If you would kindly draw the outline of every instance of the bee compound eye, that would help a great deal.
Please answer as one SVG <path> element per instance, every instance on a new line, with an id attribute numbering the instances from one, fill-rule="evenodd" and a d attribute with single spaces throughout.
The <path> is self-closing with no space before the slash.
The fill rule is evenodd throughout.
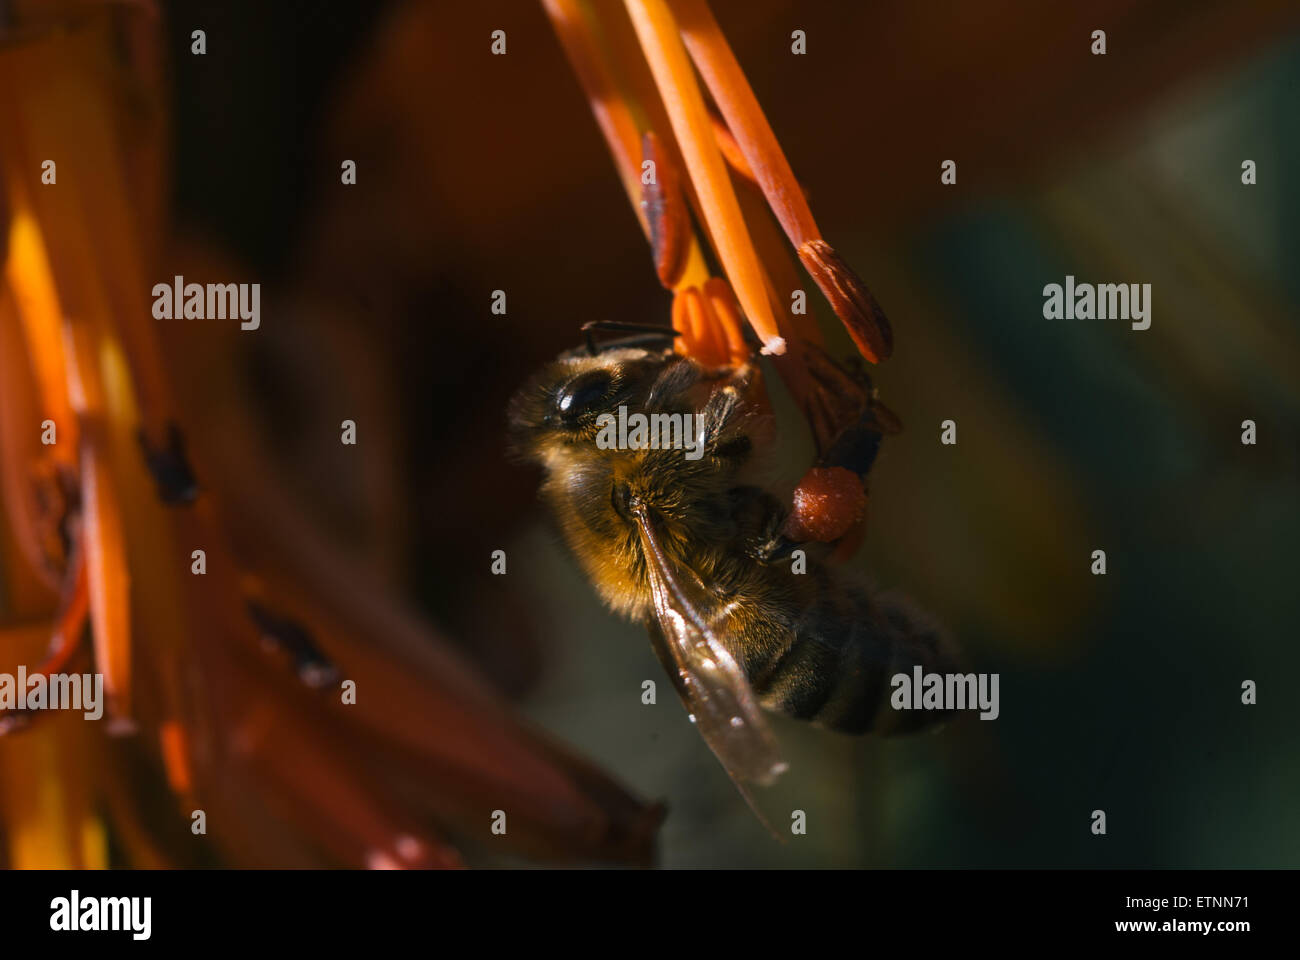
<path id="1" fill-rule="evenodd" d="M 614 484 L 611 493 L 611 503 L 614 509 L 623 519 L 628 520 L 632 519 L 632 495 L 629 485 L 622 483 Z"/>
<path id="2" fill-rule="evenodd" d="M 566 385 L 557 397 L 557 408 L 560 414 L 567 419 L 573 419 L 587 412 L 607 395 L 612 382 L 612 376 L 606 370 L 592 370 L 580 375 Z"/>

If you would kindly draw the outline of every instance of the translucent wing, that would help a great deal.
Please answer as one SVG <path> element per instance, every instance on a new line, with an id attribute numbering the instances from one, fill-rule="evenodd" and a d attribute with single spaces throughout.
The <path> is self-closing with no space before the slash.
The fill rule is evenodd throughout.
<path id="1" fill-rule="evenodd" d="M 713 605 L 698 578 L 691 571 L 677 571 L 665 555 L 652 516 L 643 508 L 634 512 L 646 561 L 662 644 L 675 671 L 677 688 L 703 738 L 729 773 L 737 782 L 769 785 L 788 767 L 779 756 L 776 741 L 755 699 L 746 674 L 716 636 L 707 613 Z"/>

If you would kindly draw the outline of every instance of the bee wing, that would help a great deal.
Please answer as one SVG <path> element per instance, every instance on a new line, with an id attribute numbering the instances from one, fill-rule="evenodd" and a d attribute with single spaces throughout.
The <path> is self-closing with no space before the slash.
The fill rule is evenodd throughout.
<path id="1" fill-rule="evenodd" d="M 705 612 L 713 605 L 699 579 L 691 571 L 678 572 L 663 551 L 653 518 L 643 509 L 634 513 L 646 561 L 662 646 L 672 663 L 677 687 L 699 731 L 729 774 L 738 781 L 769 785 L 788 767 L 780 758 L 775 738 L 762 714 L 744 671 L 717 637 Z"/>

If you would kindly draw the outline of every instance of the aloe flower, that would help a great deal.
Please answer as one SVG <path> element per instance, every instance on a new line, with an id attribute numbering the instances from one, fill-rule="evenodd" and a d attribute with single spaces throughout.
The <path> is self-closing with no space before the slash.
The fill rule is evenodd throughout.
<path id="1" fill-rule="evenodd" d="M 452 867 L 467 860 L 649 863 L 662 810 L 640 803 L 602 773 L 525 725 L 440 639 L 352 561 L 323 544 L 308 524 L 253 529 L 205 468 L 208 444 L 191 430 L 170 378 L 181 324 L 153 320 L 149 291 L 167 272 L 165 126 L 158 14 L 145 4 L 17 4 L 0 43 L 0 599 L 0 672 L 91 672 L 103 675 L 108 709 L 99 722 L 72 711 L 0 712 L 0 864 L 13 867 L 238 866 Z"/>

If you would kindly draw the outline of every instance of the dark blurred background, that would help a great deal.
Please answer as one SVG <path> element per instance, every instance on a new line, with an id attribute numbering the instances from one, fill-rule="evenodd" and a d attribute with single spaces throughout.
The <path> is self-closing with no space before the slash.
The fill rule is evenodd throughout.
<path id="1" fill-rule="evenodd" d="M 858 560 L 882 584 L 902 588 L 946 621 L 979 670 L 1001 673 L 1001 717 L 906 741 L 855 740 L 779 722 L 792 764 L 774 805 L 807 810 L 809 834 L 778 845 L 764 833 L 663 684 L 658 707 L 640 704 L 640 682 L 664 679 L 641 630 L 609 617 L 557 543 L 536 500 L 537 476 L 504 460 L 504 403 L 534 366 L 575 342 L 579 323 L 599 316 L 664 323 L 669 305 L 580 88 L 539 5 L 530 2 L 329 4 L 227 0 L 165 4 L 171 49 L 187 50 L 192 29 L 206 30 L 208 54 L 174 61 L 174 212 L 184 235 L 174 258 L 197 274 L 217 262 L 264 285 L 262 336 L 240 339 L 237 357 L 193 373 L 188 388 L 206 393 L 212 434 L 240 407 L 257 423 L 280 485 L 350 549 L 365 554 L 537 720 L 646 796 L 669 802 L 661 855 L 666 866 L 1295 866 L 1300 863 L 1300 715 L 1292 689 L 1300 669 L 1300 271 L 1300 35 L 1292 3 L 811 2 L 715 0 L 712 5 L 831 241 L 868 281 L 894 322 L 897 354 L 876 373 L 882 396 L 908 427 L 887 443 L 873 474 L 870 536 Z M 1082 281 L 1152 283 L 1152 328 L 1142 333 L 1117 320 L 1044 321 L 1042 287 L 1070 274 Z M 347 457 L 334 424 L 355 417 L 368 456 Z M 487 556 L 506 548 L 510 574 L 492 578 Z M 938 444 L 939 422 L 958 421 L 957 447 Z M 341 160 L 358 162 L 357 186 L 339 184 Z M 508 55 L 488 54 L 493 29 L 507 31 Z M 1108 575 L 1089 574 L 1092 550 L 1107 550 Z M 508 291 L 508 315 L 488 311 L 495 288 Z M 940 162 L 957 161 L 957 185 L 940 185 Z M 1245 679 L 1259 683 L 1259 705 L 1240 704 Z M 1090 834 L 1092 810 L 1107 811 L 1107 836 Z M 1106 30 L 1108 54 L 1090 55 L 1092 30 Z M 808 55 L 789 53 L 793 29 L 807 32 Z M 1258 423 L 1258 445 L 1239 443 L 1245 418 Z M 1241 184 L 1245 159 L 1258 164 L 1258 185 Z"/>

